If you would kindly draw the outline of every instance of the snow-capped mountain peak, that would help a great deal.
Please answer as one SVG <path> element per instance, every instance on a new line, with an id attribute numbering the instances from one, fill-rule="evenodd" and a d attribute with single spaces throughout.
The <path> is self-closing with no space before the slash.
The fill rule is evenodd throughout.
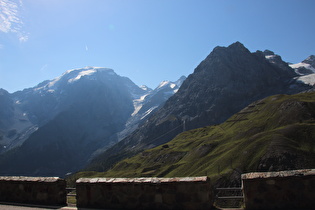
<path id="1" fill-rule="evenodd" d="M 109 68 L 97 67 L 83 67 L 85 68 L 74 69 L 68 70 L 60 76 L 52 80 L 47 83 L 43 83 L 39 85 L 35 88 L 35 91 L 42 91 L 53 92 L 57 90 L 61 85 L 70 84 L 79 81 L 81 78 L 95 75 L 95 73 L 106 73 L 111 76 L 115 76 L 117 75 L 113 70 Z M 95 77 L 90 79 L 95 80 Z"/>
<path id="2" fill-rule="evenodd" d="M 162 82 L 153 90 L 144 85 L 140 86 L 140 89 L 144 91 L 140 92 L 137 92 L 133 94 L 132 93 L 133 99 L 134 110 L 130 118 L 126 123 L 126 129 L 119 133 L 119 139 L 122 139 L 132 132 L 132 131 L 136 129 L 139 123 L 147 118 L 151 114 L 155 112 L 161 104 L 165 103 L 170 97 L 176 93 L 183 82 L 187 77 L 183 76 L 175 82 L 167 81 Z"/>
<path id="3" fill-rule="evenodd" d="M 295 69 L 296 73 L 300 75 L 304 75 L 312 73 L 312 72 L 315 73 L 315 68 L 314 68 L 309 64 L 301 62 L 301 63 L 294 64 L 290 64 L 290 67 L 294 69 Z M 307 74 L 306 72 L 307 70 Z"/>
<path id="4" fill-rule="evenodd" d="M 116 75 L 116 74 L 112 69 L 100 67 L 89 67 L 88 65 L 88 67 L 77 69 L 68 70 L 66 73 L 61 76 L 62 77 L 66 77 L 68 81 L 68 83 L 72 83 L 81 79 L 82 77 L 87 76 L 91 76 L 96 73 L 98 72 L 102 73 L 106 73 L 109 75 Z"/>
<path id="5" fill-rule="evenodd" d="M 294 71 L 300 76 L 295 78 L 297 79 L 296 80 L 309 85 L 314 86 L 315 84 L 315 56 L 313 55 L 310 56 L 301 62 L 299 63 L 293 64 L 288 65 L 295 70 Z"/>
<path id="6" fill-rule="evenodd" d="M 76 77 L 69 79 L 68 82 L 71 83 L 76 81 L 80 79 L 81 77 L 91 75 L 95 73 L 97 71 L 94 69 L 90 69 L 83 71 L 79 71 Z"/>
<path id="7" fill-rule="evenodd" d="M 187 77 L 184 76 L 180 77 L 177 81 L 173 82 L 166 80 L 160 83 L 158 87 L 155 89 L 158 90 L 164 88 L 168 88 L 173 89 L 174 92 L 178 92 L 177 91 L 183 82 L 186 78 Z"/>
<path id="8" fill-rule="evenodd" d="M 162 81 L 157 88 L 158 89 L 159 89 L 168 85 L 172 82 L 166 80 L 164 81 Z"/>
<path id="9" fill-rule="evenodd" d="M 175 93 L 177 92 L 182 83 L 186 78 L 187 77 L 183 76 L 175 82 L 167 81 L 168 80 L 161 82 L 158 86 L 158 87 L 153 90 L 150 89 L 150 90 L 146 92 L 142 95 L 139 95 L 134 101 L 135 112 L 132 114 L 135 115 L 139 112 L 143 105 L 143 104 L 148 103 L 151 99 L 151 101 L 165 101 Z M 158 107 L 159 103 L 157 104 L 152 105 L 150 106 L 155 108 L 154 109 Z M 149 89 L 145 86 L 144 89 L 142 85 L 142 89 L 147 90 Z M 156 98 L 161 98 L 158 100 L 156 100 Z"/>
<path id="10" fill-rule="evenodd" d="M 301 62 L 299 63 L 294 64 L 290 64 L 289 66 L 294 69 L 297 74 L 302 75 L 306 75 L 315 73 L 315 56 L 313 55 L 310 56 Z"/>
<path id="11" fill-rule="evenodd" d="M 314 65 L 315 67 L 315 55 L 312 55 L 310 56 L 303 61 L 301 62 L 304 63 L 309 64 L 315 68 Z"/>

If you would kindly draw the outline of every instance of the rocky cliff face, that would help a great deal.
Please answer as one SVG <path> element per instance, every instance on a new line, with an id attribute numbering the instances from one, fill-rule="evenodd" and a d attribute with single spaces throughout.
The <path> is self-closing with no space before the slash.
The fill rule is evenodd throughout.
<path id="1" fill-rule="evenodd" d="M 151 116 L 144 124 L 123 140 L 93 160 L 91 164 L 87 169 L 106 170 L 119 160 L 126 157 L 136 154 L 140 151 L 168 142 L 178 134 L 184 130 L 221 123 L 229 117 L 243 108 L 252 102 L 270 95 L 282 93 L 290 94 L 299 92 L 310 88 L 310 86 L 299 83 L 293 79 L 296 75 L 290 67 L 286 66 L 283 68 L 268 61 L 262 52 L 250 53 L 241 43 L 237 42 L 227 47 L 216 47 L 207 58 L 200 63 L 195 70 L 184 82 L 176 94 L 166 101 L 165 105 Z"/>

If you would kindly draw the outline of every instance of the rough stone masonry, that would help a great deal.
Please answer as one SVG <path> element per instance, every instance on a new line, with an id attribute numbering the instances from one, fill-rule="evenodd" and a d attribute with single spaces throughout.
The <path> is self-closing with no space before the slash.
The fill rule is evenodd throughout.
<path id="1" fill-rule="evenodd" d="M 5 177 L 1 176 L 0 179 L 0 202 L 7 202 L 18 203 L 33 204 L 48 205 L 59 206 L 66 205 L 66 181 L 57 177 L 31 177 L 15 176 Z"/>
<path id="2" fill-rule="evenodd" d="M 305 169 L 301 170 L 286 171 L 274 172 L 269 172 L 259 173 L 261 172 L 242 174 L 242 184 L 246 209 L 315 209 L 315 169 Z"/>
<path id="3" fill-rule="evenodd" d="M 185 178 L 81 178 L 76 182 L 77 202 L 77 208 L 83 208 L 129 209 L 210 209 L 213 204 L 214 196 L 209 177 L 187 177 Z"/>

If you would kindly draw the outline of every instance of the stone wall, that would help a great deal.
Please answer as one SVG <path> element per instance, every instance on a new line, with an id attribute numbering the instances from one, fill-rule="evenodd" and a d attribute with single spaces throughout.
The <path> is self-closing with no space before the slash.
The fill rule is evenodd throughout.
<path id="1" fill-rule="evenodd" d="M 185 178 L 81 178 L 76 182 L 77 204 L 77 208 L 96 208 L 119 209 L 204 209 L 202 210 L 210 209 L 213 203 L 214 197 L 209 178 L 207 177 L 189 177 Z"/>
<path id="2" fill-rule="evenodd" d="M 242 184 L 245 202 L 245 208 L 248 209 L 315 209 L 315 169 L 308 169 L 304 170 L 286 171 L 276 172 L 254 173 L 242 174 Z"/>
<path id="3" fill-rule="evenodd" d="M 60 205 L 66 205 L 66 181 L 62 179 L 55 177 L 0 177 L 0 202 L 25 203 L 30 204 L 53 205 L 59 206 Z"/>

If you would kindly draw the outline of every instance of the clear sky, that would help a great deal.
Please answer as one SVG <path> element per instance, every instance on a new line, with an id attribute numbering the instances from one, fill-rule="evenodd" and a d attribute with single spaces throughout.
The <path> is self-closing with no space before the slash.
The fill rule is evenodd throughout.
<path id="1" fill-rule="evenodd" d="M 0 0 L 0 87 L 11 92 L 34 86 L 45 80 L 54 78 L 61 75 L 66 70 L 88 66 L 94 66 L 112 68 L 117 74 L 128 77 L 138 85 L 144 84 L 154 89 L 163 80 L 175 81 L 182 75 L 188 76 L 201 61 L 217 46 L 227 46 L 236 41 L 240 41 L 251 51 L 269 49 L 282 56 L 283 60 L 294 63 L 298 63 L 310 55 L 315 53 L 315 0 L 310 0 Z"/>

